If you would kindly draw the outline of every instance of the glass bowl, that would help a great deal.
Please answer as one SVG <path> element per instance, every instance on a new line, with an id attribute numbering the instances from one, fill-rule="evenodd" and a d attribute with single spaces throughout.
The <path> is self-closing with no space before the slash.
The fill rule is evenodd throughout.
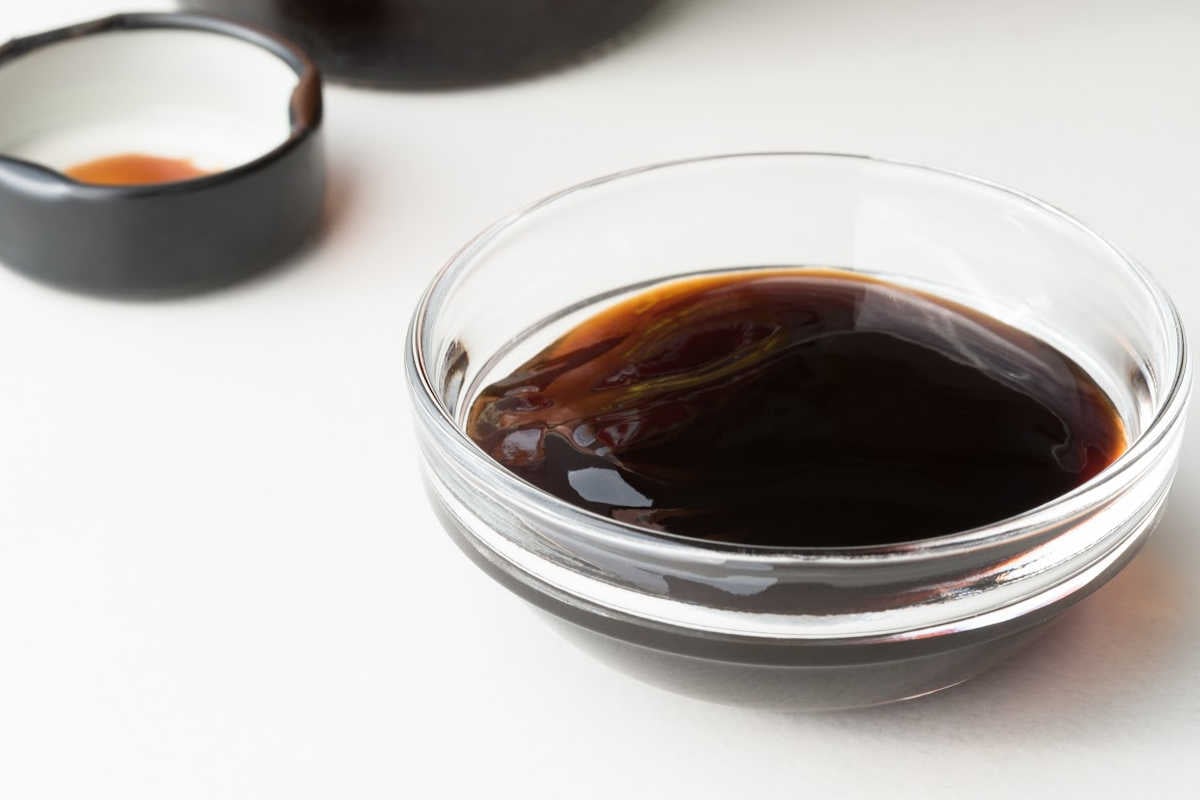
<path id="1" fill-rule="evenodd" d="M 964 681 L 1021 647 L 1060 613 L 1107 581 L 1132 558 L 1160 517 L 1177 462 L 1191 377 L 1183 330 L 1173 303 L 1139 266 L 1073 218 L 1028 196 L 985 182 L 937 170 L 856 156 L 813 153 L 769 153 L 722 156 L 662 164 L 609 176 L 566 190 L 494 225 L 470 243 L 437 275 L 417 307 L 408 336 L 406 362 L 426 486 L 439 519 L 458 546 L 489 574 L 551 616 L 570 637 L 612 664 L 656 685 L 718 701 L 783 709 L 840 709 L 917 697 Z M 1072 357 L 1110 394 L 1131 442 L 1123 456 L 1086 484 L 1042 506 L 983 527 L 901 544 L 840 548 L 769 548 L 714 544 L 642 529 L 582 510 L 533 487 L 495 463 L 464 434 L 465 415 L 477 392 L 593 311 L 632 289 L 699 272 L 757 267 L 822 266 L 872 273 L 964 303 L 1038 336 Z"/>

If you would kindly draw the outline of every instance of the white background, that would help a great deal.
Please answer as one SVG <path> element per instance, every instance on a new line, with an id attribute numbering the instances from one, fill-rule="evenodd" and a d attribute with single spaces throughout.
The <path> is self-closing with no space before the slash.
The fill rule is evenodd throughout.
<path id="1" fill-rule="evenodd" d="M 0 797 L 86 799 L 496 797 L 703 798 L 1191 796 L 1200 777 L 1200 537 L 1200 442 L 1188 441 L 1169 512 L 1155 539 L 1125 572 L 1024 656 L 966 686 L 911 704 L 840 714 L 789 716 L 708 705 L 640 685 L 576 652 L 521 603 L 477 572 L 438 529 L 418 490 L 401 365 L 402 333 L 419 290 L 455 248 L 492 219 L 545 193 L 591 176 L 654 160 L 714 152 L 784 148 L 862 152 L 966 171 L 1029 191 L 1073 212 L 1143 261 L 1172 292 L 1195 331 L 1200 319 L 1200 3 L 997 0 L 697 0 L 676 3 L 610 55 L 565 72 L 502 88 L 428 95 L 329 88 L 327 126 L 332 181 L 330 227 L 322 242 L 287 268 L 231 290 L 186 302 L 126 303 L 72 297 L 0 271 Z M 0 0 L 0 38 L 110 11 L 109 2 Z"/>

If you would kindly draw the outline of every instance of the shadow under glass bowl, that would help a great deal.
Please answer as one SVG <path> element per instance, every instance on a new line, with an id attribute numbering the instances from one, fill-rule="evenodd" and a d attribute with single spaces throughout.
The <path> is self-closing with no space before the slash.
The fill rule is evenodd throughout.
<path id="1" fill-rule="evenodd" d="M 567 190 L 502 221 L 471 242 L 438 274 L 417 307 L 405 350 L 425 482 L 437 516 L 458 546 L 492 577 L 551 616 L 569 636 L 608 662 L 664 688 L 723 702 L 783 709 L 824 709 L 863 706 L 920 696 L 964 681 L 1020 648 L 1067 608 L 1107 581 L 1134 555 L 1159 518 L 1176 467 L 1191 380 L 1181 319 L 1167 297 L 1142 269 L 1076 220 L 1026 195 L 956 174 L 862 157 L 813 153 L 768 153 L 702 158 L 624 172 Z M 755 266 L 827 266 L 869 272 L 967 304 L 1043 339 L 1075 359 L 1110 396 L 1130 437 L 1127 451 L 1091 481 L 1045 505 L 973 530 L 895 545 L 840 548 L 764 548 L 702 542 L 638 528 L 579 509 L 518 479 L 485 454 L 463 433 L 467 410 L 478 391 L 559 335 L 570 321 L 625 290 L 692 273 Z"/>

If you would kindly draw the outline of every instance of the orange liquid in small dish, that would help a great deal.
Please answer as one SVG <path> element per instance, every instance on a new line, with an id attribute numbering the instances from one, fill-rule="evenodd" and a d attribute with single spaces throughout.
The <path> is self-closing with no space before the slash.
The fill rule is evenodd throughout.
<path id="1" fill-rule="evenodd" d="M 95 159 L 74 166 L 64 171 L 67 176 L 79 182 L 101 185 L 148 185 L 184 181 L 207 175 L 211 172 L 199 168 L 189 160 L 169 158 L 137 153 L 129 153 Z"/>

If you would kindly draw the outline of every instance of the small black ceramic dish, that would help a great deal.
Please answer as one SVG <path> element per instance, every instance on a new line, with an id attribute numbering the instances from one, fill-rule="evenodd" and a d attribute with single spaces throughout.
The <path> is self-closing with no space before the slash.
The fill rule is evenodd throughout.
<path id="1" fill-rule="evenodd" d="M 321 79 L 312 61 L 290 43 L 260 31 L 218 19 L 186 14 L 123 14 L 15 40 L 0 47 L 0 239 L 0 263 L 40 281 L 82 291 L 114 295 L 172 295 L 223 286 L 278 263 L 302 244 L 319 224 L 323 210 L 324 170 L 319 131 L 322 117 Z M 121 173 L 139 161 L 151 165 L 151 176 Z"/>

